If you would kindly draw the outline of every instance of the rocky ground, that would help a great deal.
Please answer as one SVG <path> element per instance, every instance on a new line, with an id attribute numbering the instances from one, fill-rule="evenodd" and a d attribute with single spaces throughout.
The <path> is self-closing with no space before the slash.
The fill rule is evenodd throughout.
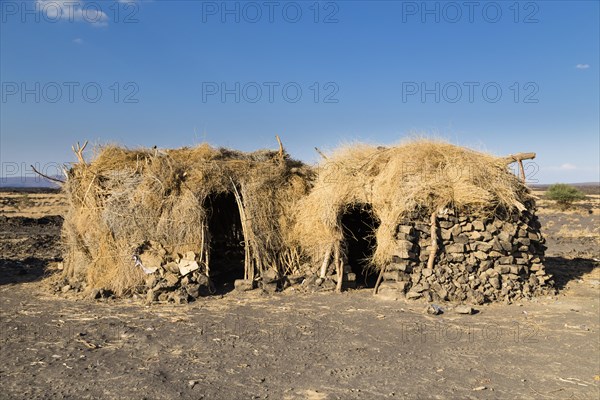
<path id="1" fill-rule="evenodd" d="M 98 398 L 121 399 L 250 399 L 254 398 L 289 399 L 453 398 L 596 399 L 600 397 L 600 309 L 599 227 L 600 211 L 596 208 L 562 212 L 541 201 L 540 218 L 548 243 L 546 270 L 554 275 L 559 295 L 512 303 L 477 306 L 475 315 L 462 314 L 450 304 L 437 304 L 443 314 L 428 315 L 425 302 L 373 297 L 368 289 L 352 290 L 342 293 L 299 293 L 293 290 L 268 295 L 258 290 L 207 297 L 187 305 L 161 304 L 146 305 L 144 300 L 84 300 L 72 293 L 54 294 L 44 277 L 60 258 L 59 236 L 61 217 L 41 216 L 52 212 L 21 209 L 20 216 L 0 217 L 0 398 L 13 399 Z"/>

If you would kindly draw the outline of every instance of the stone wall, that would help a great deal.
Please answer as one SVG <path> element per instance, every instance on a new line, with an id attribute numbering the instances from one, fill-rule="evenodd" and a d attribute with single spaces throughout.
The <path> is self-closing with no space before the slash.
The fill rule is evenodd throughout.
<path id="1" fill-rule="evenodd" d="M 528 210 L 516 215 L 502 217 L 498 216 L 485 218 L 457 214 L 450 209 L 438 216 L 437 225 L 438 248 L 433 269 L 427 268 L 431 244 L 431 227 L 428 216 L 413 213 L 399 223 L 396 233 L 397 250 L 392 263 L 387 265 L 379 292 L 383 294 L 404 295 L 409 299 L 424 299 L 428 301 L 445 301 L 481 304 L 485 302 L 510 301 L 553 292 L 553 282 L 544 267 L 545 240 L 540 232 L 541 226 L 535 214 Z M 142 265 L 154 267 L 140 293 L 147 296 L 148 301 L 173 301 L 180 303 L 219 292 L 198 266 L 198 255 L 192 252 L 174 257 L 168 256 L 160 244 L 152 243 L 150 247 L 140 254 L 139 260 Z M 280 279 L 267 273 L 256 282 L 239 280 L 234 283 L 237 290 L 249 290 L 258 287 L 270 293 L 291 286 L 299 285 L 313 291 L 334 290 L 337 277 L 333 261 L 329 266 L 327 279 L 318 279 L 320 266 L 305 264 L 305 273 L 298 277 L 284 277 Z M 343 281 L 344 288 L 357 287 L 357 276 L 345 259 Z"/>
<path id="2" fill-rule="evenodd" d="M 450 210 L 438 219 L 438 250 L 433 269 L 427 269 L 431 243 L 431 227 L 427 218 L 415 214 L 400 222 L 396 235 L 398 249 L 393 261 L 386 269 L 381 291 L 396 290 L 406 294 L 407 299 L 424 298 L 429 301 L 451 301 L 478 304 L 490 301 L 510 301 L 552 291 L 551 276 L 546 273 L 544 266 L 545 241 L 540 231 L 541 226 L 535 214 L 527 210 L 516 216 L 485 218 L 476 218 L 457 214 Z"/>

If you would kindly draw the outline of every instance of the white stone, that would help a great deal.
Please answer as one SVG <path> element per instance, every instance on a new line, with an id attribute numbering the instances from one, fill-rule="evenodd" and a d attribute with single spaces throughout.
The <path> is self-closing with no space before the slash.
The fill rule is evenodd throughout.
<path id="1" fill-rule="evenodd" d="M 199 269 L 199 265 L 196 261 L 182 260 L 179 263 L 179 271 L 182 277 L 190 273 Z"/>

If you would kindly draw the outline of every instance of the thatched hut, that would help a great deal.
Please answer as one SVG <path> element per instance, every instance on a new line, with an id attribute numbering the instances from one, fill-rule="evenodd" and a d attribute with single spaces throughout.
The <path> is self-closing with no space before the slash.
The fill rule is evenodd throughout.
<path id="1" fill-rule="evenodd" d="M 550 279 L 544 272 L 543 261 L 545 245 L 535 213 L 535 203 L 526 186 L 507 167 L 516 157 L 500 158 L 442 142 L 418 140 L 392 147 L 378 147 L 366 145 L 352 145 L 325 156 L 310 194 L 298 202 L 294 236 L 298 245 L 312 258 L 313 272 L 319 275 L 318 284 L 330 277 L 337 281 L 337 288 L 361 282 L 380 290 L 431 300 L 471 301 L 475 303 L 528 296 L 543 289 Z"/>
<path id="2" fill-rule="evenodd" d="M 215 291 L 215 286 L 253 288 L 258 282 L 268 291 L 296 281 L 317 289 L 354 286 L 358 282 L 382 292 L 430 300 L 468 301 L 478 303 L 530 296 L 552 286 L 543 266 L 545 246 L 535 211 L 535 202 L 525 184 L 507 166 L 516 160 L 521 164 L 522 156 L 497 157 L 442 142 L 418 140 L 391 147 L 355 145 L 337 150 L 314 169 L 290 158 L 281 145 L 278 151 L 241 152 L 202 145 L 194 148 L 130 150 L 112 146 L 101 148 L 92 163 L 84 160 L 81 149 L 75 149 L 80 161 L 69 172 L 64 188 L 70 204 L 63 228 L 65 255 L 63 276 L 71 286 L 94 290 L 104 289 L 119 295 L 146 294 L 149 300 L 184 300 Z"/>
<path id="3" fill-rule="evenodd" d="M 68 179 L 63 188 L 67 195 L 70 207 L 65 219 L 63 231 L 65 255 L 63 277 L 74 286 L 78 285 L 88 290 L 101 289 L 112 292 L 119 296 L 148 292 L 148 298 L 182 300 L 189 296 L 196 297 L 202 289 L 212 291 L 215 280 L 231 285 L 236 278 L 252 282 L 262 276 L 276 277 L 289 273 L 299 265 L 300 250 L 292 244 L 289 235 L 295 203 L 307 193 L 311 170 L 303 164 L 290 158 L 281 146 L 279 151 L 261 151 L 249 153 L 214 148 L 204 144 L 197 147 L 163 151 L 155 149 L 130 150 L 113 146 L 101 148 L 92 163 L 84 160 L 81 149 L 75 149 L 80 160 L 68 173 Z"/>

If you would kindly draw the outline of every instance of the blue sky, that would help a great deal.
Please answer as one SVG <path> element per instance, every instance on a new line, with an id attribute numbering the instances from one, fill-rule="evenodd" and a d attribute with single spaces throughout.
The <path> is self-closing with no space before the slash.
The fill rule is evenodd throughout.
<path id="1" fill-rule="evenodd" d="M 536 165 L 529 165 L 530 179 L 543 183 L 600 181 L 599 28 L 600 10 L 598 1 L 477 2 L 470 8 L 463 2 L 366 2 L 360 1 L 316 2 L 86 1 L 42 1 L 18 2 L 2 0 L 0 150 L 3 177 L 16 173 L 14 167 L 36 163 L 43 167 L 74 160 L 70 147 L 76 141 L 142 146 L 177 147 L 203 142 L 246 150 L 277 146 L 274 136 L 279 133 L 291 155 L 309 162 L 318 161 L 314 146 L 327 150 L 355 140 L 388 145 L 410 135 L 433 136 L 500 155 L 523 151 L 537 151 Z"/>

